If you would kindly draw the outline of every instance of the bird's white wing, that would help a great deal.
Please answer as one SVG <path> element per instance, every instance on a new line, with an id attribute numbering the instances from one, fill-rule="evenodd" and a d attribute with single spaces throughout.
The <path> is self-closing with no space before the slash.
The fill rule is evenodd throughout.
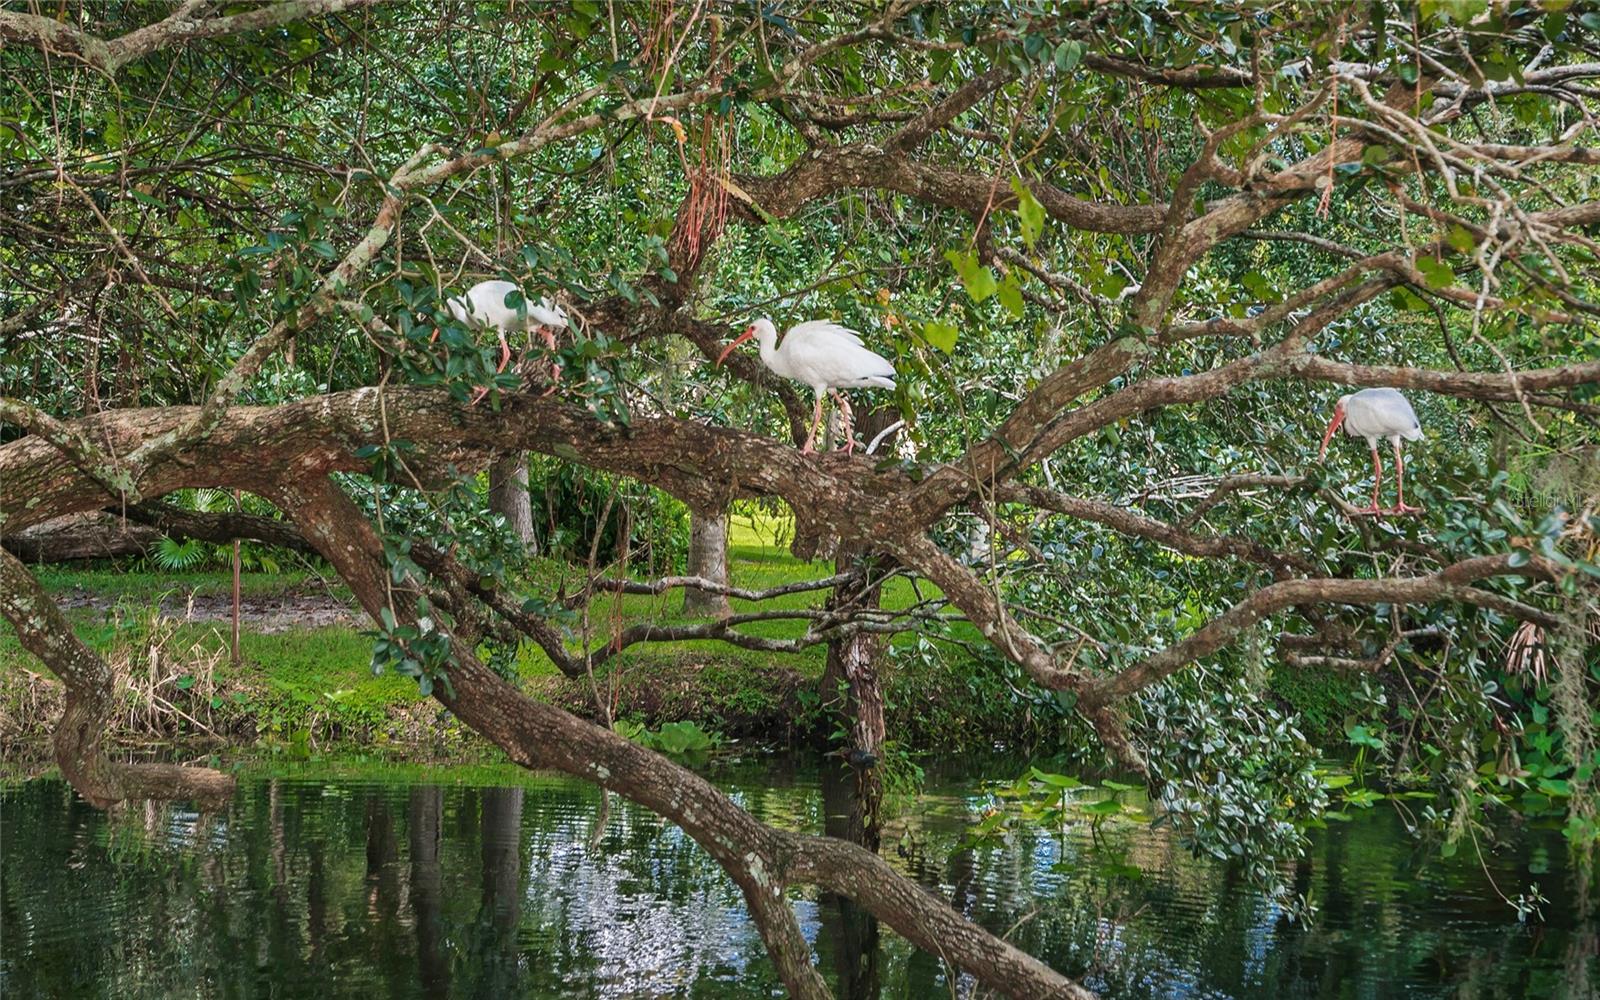
<path id="1" fill-rule="evenodd" d="M 814 332 L 807 336 L 785 340 L 778 353 L 785 370 L 781 373 L 814 387 L 851 388 L 872 386 L 894 388 L 895 369 L 890 362 L 861 345 L 858 340 Z"/>
<path id="2" fill-rule="evenodd" d="M 1398 390 L 1386 387 L 1363 390 L 1352 395 L 1347 403 L 1347 422 L 1353 421 L 1359 424 L 1361 436 L 1398 436 L 1413 440 L 1421 439 L 1422 434 L 1419 421 L 1411 404 Z"/>
<path id="3" fill-rule="evenodd" d="M 835 340 L 841 340 L 859 346 L 864 344 L 859 334 L 852 330 L 829 320 L 814 320 L 800 323 L 790 328 L 785 335 L 783 343 L 796 342 L 797 346 L 801 343 L 817 343 L 819 351 L 825 349 L 824 345 Z"/>

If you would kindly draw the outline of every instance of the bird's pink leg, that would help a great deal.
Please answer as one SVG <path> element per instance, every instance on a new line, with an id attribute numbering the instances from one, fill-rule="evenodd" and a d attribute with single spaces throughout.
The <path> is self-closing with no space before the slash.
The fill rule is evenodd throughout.
<path id="1" fill-rule="evenodd" d="M 499 335 L 499 343 L 501 350 L 501 357 L 496 369 L 497 375 L 504 371 L 510 360 L 512 352 L 503 330 Z M 468 406 L 475 405 L 489 392 L 489 387 L 479 387 Z"/>
<path id="2" fill-rule="evenodd" d="M 813 454 L 815 438 L 821 421 L 822 401 L 822 395 L 819 391 L 815 396 L 814 413 L 808 431 L 808 435 L 801 450 L 803 454 Z"/>
<path id="3" fill-rule="evenodd" d="M 1390 509 L 1388 513 L 1401 514 L 1421 512 L 1422 508 L 1408 505 L 1404 502 L 1404 472 L 1403 449 L 1399 440 L 1395 440 L 1393 444 L 1397 469 L 1398 490 L 1397 495 L 1397 503 L 1395 507 Z"/>
<path id="4" fill-rule="evenodd" d="M 561 370 L 560 365 L 552 359 L 551 366 L 551 386 L 539 397 L 542 398 L 555 392 L 558 387 Z M 547 326 L 540 326 L 538 329 L 549 350 L 553 353 L 558 349 L 553 329 Z"/>
<path id="5" fill-rule="evenodd" d="M 1383 513 L 1378 503 L 1381 481 L 1381 466 L 1377 447 L 1373 443 L 1371 450 L 1374 466 L 1374 484 L 1370 505 L 1366 508 L 1358 509 L 1353 513 L 1362 514 L 1379 514 Z"/>
<path id="6" fill-rule="evenodd" d="M 846 398 L 835 389 L 831 394 L 840 410 L 844 441 L 837 450 L 842 450 L 849 454 L 853 453 L 854 442 L 853 433 L 853 416 L 851 408 Z"/>

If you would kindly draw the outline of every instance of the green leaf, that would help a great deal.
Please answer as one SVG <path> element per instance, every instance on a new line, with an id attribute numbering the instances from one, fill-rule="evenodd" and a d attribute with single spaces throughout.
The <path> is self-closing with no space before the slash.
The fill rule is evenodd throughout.
<path id="1" fill-rule="evenodd" d="M 1024 312 L 1024 305 L 1022 293 L 1013 274 L 1008 274 L 998 290 L 997 295 L 1002 306 L 1014 317 L 1021 318 Z"/>
<path id="2" fill-rule="evenodd" d="M 1405 311 L 1428 311 L 1429 307 L 1425 301 L 1407 288 L 1401 287 L 1394 290 L 1390 297 L 1391 302 L 1395 308 Z"/>
<path id="3" fill-rule="evenodd" d="M 1416 262 L 1417 268 L 1422 272 L 1430 287 L 1437 288 L 1447 288 L 1455 283 L 1455 276 L 1453 270 L 1449 265 L 1430 257 L 1419 257 Z"/>
<path id="4" fill-rule="evenodd" d="M 1070 789 L 1082 787 L 1083 783 L 1074 777 L 1046 772 L 1035 767 L 1030 769 L 1034 779 L 1043 783 L 1059 788 Z"/>
<path id="5" fill-rule="evenodd" d="M 1546 778 L 1540 778 L 1537 783 L 1541 791 L 1552 797 L 1569 797 L 1571 792 L 1569 783 L 1565 780 L 1558 780 Z"/>
<path id="6" fill-rule="evenodd" d="M 1101 816 L 1113 815 L 1122 812 L 1123 804 L 1114 799 L 1106 799 L 1084 805 L 1082 810 L 1090 815 Z"/>
<path id="7" fill-rule="evenodd" d="M 1045 210 L 1027 185 L 1019 178 L 1012 178 L 1011 187 L 1018 200 L 1017 208 L 1023 239 L 1027 246 L 1031 249 L 1042 232 L 1045 218 Z"/>
<path id="8" fill-rule="evenodd" d="M 969 296 L 974 303 L 980 303 L 994 295 L 998 288 L 998 282 L 992 270 L 980 264 L 974 252 L 968 250 L 964 252 L 951 250 L 945 252 L 945 256 L 955 268 Z"/>
<path id="9" fill-rule="evenodd" d="M 930 345 L 947 354 L 953 353 L 958 336 L 959 331 L 954 325 L 933 321 L 928 321 L 923 324 L 923 336 Z"/>
<path id="10" fill-rule="evenodd" d="M 1054 62 L 1058 72 L 1067 73 L 1074 69 L 1081 59 L 1083 52 L 1083 44 L 1077 41 L 1069 39 L 1060 43 L 1054 51 Z"/>
<path id="11" fill-rule="evenodd" d="M 174 685 L 180 690 L 189 690 L 196 684 L 196 678 L 192 675 L 186 674 L 177 678 Z"/>
<path id="12" fill-rule="evenodd" d="M 1476 245 L 1476 237 L 1468 230 L 1460 225 L 1453 225 L 1447 234 L 1446 241 L 1452 248 L 1462 253 L 1470 253 Z"/>

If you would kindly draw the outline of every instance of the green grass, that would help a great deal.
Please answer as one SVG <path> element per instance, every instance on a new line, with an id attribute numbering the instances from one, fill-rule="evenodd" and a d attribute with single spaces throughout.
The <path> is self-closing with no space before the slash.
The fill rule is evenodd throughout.
<path id="1" fill-rule="evenodd" d="M 357 627 L 335 626 L 266 633 L 244 628 L 241 634 L 242 665 L 226 664 L 226 622 L 167 622 L 166 655 L 201 660 L 224 654 L 216 675 L 247 700 L 259 733 L 289 733 L 322 720 L 354 734 L 380 732 L 394 712 L 422 701 L 413 682 L 393 675 L 374 677 L 370 670 L 372 640 Z M 712 639 L 665 644 L 638 644 L 613 658 L 605 670 L 628 695 L 624 703 L 653 719 L 694 718 L 713 726 L 749 732 L 797 714 L 796 687 L 820 677 L 825 663 L 825 644 L 787 655 L 740 649 Z M 69 609 L 66 614 L 80 638 L 103 655 L 130 655 L 153 620 L 152 605 L 165 594 L 178 604 L 189 594 L 222 597 L 231 591 L 231 575 L 225 572 L 49 568 L 37 573 L 46 590 L 58 595 L 89 592 L 113 607 Z M 787 539 L 792 527 L 776 517 L 735 516 L 730 529 L 729 566 L 732 585 L 755 590 L 832 575 L 832 562 L 802 562 L 773 542 Z M 591 609 L 591 645 L 601 646 L 614 627 L 649 621 L 671 624 L 694 620 L 683 615 L 681 590 L 658 595 L 599 595 Z M 589 707 L 588 687 L 565 680 L 536 645 L 526 642 L 519 651 L 518 670 L 532 693 L 578 709 Z M 322 584 L 303 570 L 276 574 L 246 573 L 241 588 L 251 598 L 321 592 Z M 541 559 L 527 573 L 537 592 L 554 593 L 563 581 L 569 591 L 582 582 L 583 570 Z M 763 602 L 731 601 L 734 612 L 821 607 L 827 592 L 812 590 Z M 23 668 L 37 672 L 40 666 L 23 650 L 4 622 L 0 622 L 0 678 Z M 743 629 L 753 635 L 792 639 L 806 632 L 805 620 L 752 623 Z M 917 599 L 908 581 L 895 578 L 884 587 L 884 606 L 905 607 Z"/>

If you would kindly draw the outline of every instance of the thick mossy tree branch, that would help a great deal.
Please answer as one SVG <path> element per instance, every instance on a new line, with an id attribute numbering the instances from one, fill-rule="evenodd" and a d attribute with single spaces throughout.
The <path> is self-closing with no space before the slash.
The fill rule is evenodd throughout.
<path id="1" fill-rule="evenodd" d="M 229 511 L 211 512 L 186 510 L 168 503 L 148 502 L 110 512 L 122 514 L 130 520 L 156 528 L 165 534 L 180 538 L 190 538 L 214 544 L 226 544 L 236 540 L 249 540 L 308 554 L 314 550 L 293 525 L 286 521 L 264 516 Z"/>
<path id="2" fill-rule="evenodd" d="M 217 17 L 194 17 L 196 9 L 204 4 L 188 2 L 167 18 L 108 40 L 44 15 L 0 10 L 0 39 L 35 48 L 45 53 L 72 58 L 108 77 L 114 77 L 121 68 L 134 61 L 158 52 L 168 51 L 202 40 L 236 35 L 371 4 L 375 0 L 281 0 L 229 15 Z"/>
<path id="3" fill-rule="evenodd" d="M 1319 355 L 1301 354 L 1285 365 L 1284 374 L 1295 377 L 1358 386 L 1421 389 L 1449 396 L 1488 401 L 1519 401 L 1525 397 L 1535 405 L 1566 409 L 1569 403 L 1556 397 L 1526 397 L 1522 394 L 1597 385 L 1600 381 L 1600 361 L 1577 362 L 1547 368 L 1506 372 L 1467 372 L 1394 366 L 1362 365 L 1335 361 Z"/>
<path id="4" fill-rule="evenodd" d="M 819 590 L 828 590 L 847 585 L 859 579 L 861 574 L 854 570 L 824 578 L 798 581 L 758 590 L 725 585 L 699 576 L 670 576 L 648 581 L 602 577 L 590 581 L 590 588 L 597 591 L 614 592 L 638 595 L 660 595 L 670 590 L 690 587 L 710 593 L 753 602 L 759 602 L 782 596 Z"/>
<path id="5" fill-rule="evenodd" d="M 9 423 L 43 439 L 60 451 L 69 461 L 118 502 L 137 503 L 141 498 L 127 463 L 109 454 L 90 439 L 81 428 L 63 423 L 41 409 L 25 401 L 0 398 L 0 424 Z"/>
<path id="6" fill-rule="evenodd" d="M 53 735 L 54 757 L 63 775 L 88 802 L 102 808 L 127 799 L 196 798 L 212 803 L 225 798 L 234 790 L 234 778 L 212 769 L 159 765 L 122 765 L 110 761 L 101 743 L 115 706 L 115 679 L 111 667 L 77 637 L 71 625 L 24 565 L 12 554 L 0 548 L 0 612 L 12 626 L 22 646 L 64 683 L 64 711 Z"/>

